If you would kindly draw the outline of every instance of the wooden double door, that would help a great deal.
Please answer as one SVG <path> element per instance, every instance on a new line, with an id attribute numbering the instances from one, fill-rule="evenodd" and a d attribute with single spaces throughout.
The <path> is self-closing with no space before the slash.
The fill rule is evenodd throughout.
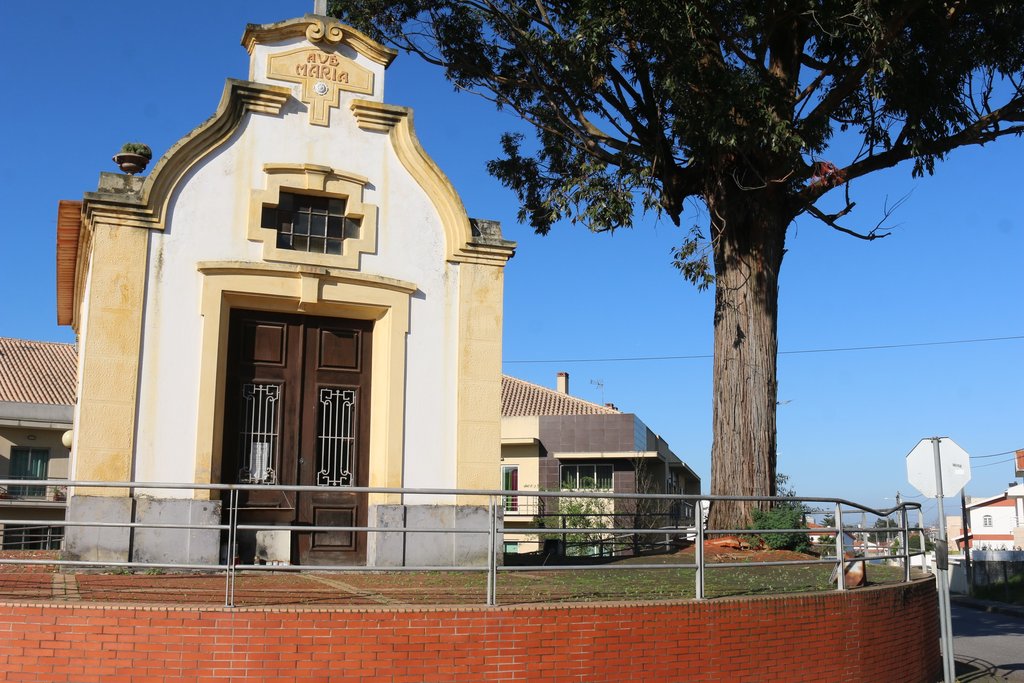
<path id="1" fill-rule="evenodd" d="M 239 492 L 240 523 L 293 525 L 312 529 L 291 532 L 291 559 L 305 565 L 364 564 L 366 552 L 366 532 L 312 530 L 318 526 L 366 526 L 366 494 L 346 491 L 347 487 L 367 485 L 371 339 L 373 323 L 365 321 L 242 310 L 233 310 L 230 319 L 222 480 L 228 482 L 262 485 L 298 485 L 318 487 L 312 492 L 257 490 Z"/>

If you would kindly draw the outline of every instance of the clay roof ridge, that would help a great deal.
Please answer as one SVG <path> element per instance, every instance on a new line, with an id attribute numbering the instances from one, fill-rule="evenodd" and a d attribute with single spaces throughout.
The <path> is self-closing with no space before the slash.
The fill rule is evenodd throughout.
<path id="1" fill-rule="evenodd" d="M 546 415 L 618 414 L 622 411 L 591 402 L 507 375 L 502 375 L 502 417 Z"/>

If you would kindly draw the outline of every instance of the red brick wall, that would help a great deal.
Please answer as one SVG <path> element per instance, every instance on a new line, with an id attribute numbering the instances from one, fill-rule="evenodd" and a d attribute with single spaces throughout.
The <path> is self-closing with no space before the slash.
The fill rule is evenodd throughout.
<path id="1" fill-rule="evenodd" d="M 815 681 L 931 683 L 940 678 L 937 600 L 932 580 L 908 585 L 799 596 L 689 602 L 642 603 L 435 610 L 179 609 L 164 607 L 94 607 L 14 604 L 0 605 L 0 675 L 4 681 L 133 683 L 174 681 L 292 683 L 471 681 L 542 681 L 546 683 L 651 682 Z"/>

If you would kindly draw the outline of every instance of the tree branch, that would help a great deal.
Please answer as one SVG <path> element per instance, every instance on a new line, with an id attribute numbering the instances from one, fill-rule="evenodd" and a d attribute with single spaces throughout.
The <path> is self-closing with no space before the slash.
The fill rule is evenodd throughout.
<path id="1" fill-rule="evenodd" d="M 922 4 L 923 0 L 905 3 L 904 12 L 895 16 L 881 37 L 870 45 L 865 54 L 860 55 L 857 64 L 844 70 L 845 74 L 825 95 L 815 108 L 801 121 L 796 124 L 798 130 L 815 125 L 822 117 L 828 117 L 837 106 L 859 87 L 864 76 L 874 64 L 874 58 L 881 52 L 881 48 L 893 39 Z M 816 88 L 827 73 L 822 71 L 812 84 Z M 805 87 L 805 93 L 810 93 Z"/>
<path id="2" fill-rule="evenodd" d="M 838 224 L 836 220 L 846 215 L 854 208 L 855 203 L 850 203 L 842 210 L 834 214 L 826 214 L 813 205 L 806 206 L 806 211 L 816 218 L 830 227 L 845 234 L 867 241 L 871 241 L 889 236 L 892 230 L 883 233 L 877 232 L 882 228 L 882 224 L 896 208 L 904 202 L 905 198 L 899 201 L 891 210 L 886 209 L 885 214 L 876 226 L 866 233 L 861 233 Z"/>

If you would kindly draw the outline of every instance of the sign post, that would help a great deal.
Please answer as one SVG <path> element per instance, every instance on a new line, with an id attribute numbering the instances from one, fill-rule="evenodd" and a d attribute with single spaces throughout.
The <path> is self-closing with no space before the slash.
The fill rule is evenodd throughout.
<path id="1" fill-rule="evenodd" d="M 956 495 L 971 478 L 969 455 L 948 437 L 932 437 L 921 440 L 906 457 L 908 481 L 924 495 L 936 498 L 939 517 L 939 542 L 936 546 L 936 577 L 939 602 L 941 640 L 942 644 L 945 683 L 955 683 L 955 663 L 954 659 L 948 572 L 948 545 L 944 507 L 944 495 Z"/>

